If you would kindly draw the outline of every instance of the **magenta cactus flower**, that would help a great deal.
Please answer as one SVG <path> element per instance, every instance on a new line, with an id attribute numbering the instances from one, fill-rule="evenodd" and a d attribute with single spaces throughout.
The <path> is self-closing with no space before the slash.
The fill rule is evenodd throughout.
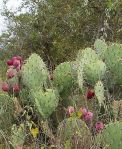
<path id="1" fill-rule="evenodd" d="M 103 122 L 99 121 L 97 123 L 96 121 L 95 128 L 96 132 L 99 132 L 104 129 L 104 125 Z"/>
<path id="2" fill-rule="evenodd" d="M 71 114 L 75 112 L 75 108 L 73 106 L 69 106 L 67 109 L 67 115 L 71 116 Z"/>
<path id="3" fill-rule="evenodd" d="M 2 85 L 2 89 L 4 92 L 8 92 L 9 90 L 9 86 L 5 81 Z"/>
<path id="4" fill-rule="evenodd" d="M 93 118 L 93 113 L 89 111 L 86 113 L 85 113 L 83 117 L 85 121 L 91 121 Z"/>

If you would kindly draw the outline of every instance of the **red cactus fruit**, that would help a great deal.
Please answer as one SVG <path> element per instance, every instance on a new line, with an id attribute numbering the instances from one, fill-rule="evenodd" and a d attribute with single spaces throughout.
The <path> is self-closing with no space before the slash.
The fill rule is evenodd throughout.
<path id="1" fill-rule="evenodd" d="M 12 57 L 12 61 L 17 60 L 17 56 L 13 56 L 15 57 Z"/>
<path id="2" fill-rule="evenodd" d="M 7 63 L 8 66 L 12 66 L 13 65 L 13 61 L 12 60 L 8 60 Z"/>
<path id="3" fill-rule="evenodd" d="M 21 63 L 22 61 L 22 57 L 20 56 L 16 56 L 16 58 L 18 61 L 19 59 Z"/>
<path id="4" fill-rule="evenodd" d="M 14 84 L 16 85 L 13 85 L 13 91 L 14 93 L 18 93 L 20 90 L 20 86 L 18 84 Z"/>
<path id="5" fill-rule="evenodd" d="M 84 115 L 84 120 L 87 121 L 91 121 L 93 118 L 93 113 L 89 111 Z"/>
<path id="6" fill-rule="evenodd" d="M 12 59 L 12 61 L 16 60 L 20 60 L 18 61 L 22 62 L 22 57 L 20 56 L 14 56 Z"/>
<path id="7" fill-rule="evenodd" d="M 7 73 L 7 78 L 9 79 L 14 77 L 15 76 L 15 72 L 11 69 L 12 70 L 8 70 Z"/>
<path id="8" fill-rule="evenodd" d="M 13 61 L 13 65 L 16 69 L 19 65 L 20 67 L 20 60 L 14 59 Z"/>
<path id="9" fill-rule="evenodd" d="M 5 81 L 2 85 L 2 89 L 4 92 L 8 92 L 9 90 L 9 86 Z"/>
<path id="10" fill-rule="evenodd" d="M 21 66 L 20 64 L 17 68 L 16 66 L 16 68 L 17 73 L 20 69 L 21 71 Z"/>
<path id="11" fill-rule="evenodd" d="M 104 125 L 103 122 L 99 121 L 97 123 L 96 121 L 95 128 L 96 132 L 98 132 L 98 133 L 102 130 L 104 129 Z"/>
<path id="12" fill-rule="evenodd" d="M 94 91 L 92 90 L 88 90 L 86 94 L 86 98 L 88 99 L 92 99 L 95 95 Z"/>

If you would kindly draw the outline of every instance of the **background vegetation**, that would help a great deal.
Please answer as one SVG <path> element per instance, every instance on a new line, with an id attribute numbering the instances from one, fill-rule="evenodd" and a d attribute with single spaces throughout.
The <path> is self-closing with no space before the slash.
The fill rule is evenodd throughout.
<path id="1" fill-rule="evenodd" d="M 9 49 L 4 53 L 7 53 L 2 55 L 1 59 L 4 59 L 5 55 L 9 55 L 8 53 L 12 53 L 17 52 L 23 55 L 28 56 L 30 53 L 35 52 L 42 56 L 44 60 L 47 64 L 50 69 L 56 65 L 67 60 L 74 59 L 78 50 L 88 46 L 93 45 L 96 38 L 103 37 L 107 41 L 122 42 L 122 16 L 121 18 L 122 10 L 122 4 L 121 0 L 102 0 L 104 1 L 98 0 L 77 0 L 73 1 L 69 0 L 65 1 L 66 0 L 44 0 L 46 1 L 38 0 L 24 0 L 21 6 L 18 11 L 14 13 L 7 9 L 6 4 L 8 0 L 4 0 L 4 8 L 3 15 L 5 16 L 8 29 L 0 38 L 0 44 L 4 45 L 5 49 Z M 24 8 L 28 12 L 21 13 Z"/>
<path id="2" fill-rule="evenodd" d="M 60 149 L 98 149 L 102 148 L 107 149 L 121 149 L 122 143 L 122 134 L 120 133 L 122 128 L 122 82 L 122 26 L 122 0 L 45 0 L 23 0 L 21 5 L 15 13 L 7 9 L 7 4 L 8 0 L 4 0 L 4 8 L 2 14 L 6 18 L 7 29 L 0 37 L 0 44 L 3 48 L 0 52 L 0 87 L 2 84 L 2 90 L 0 90 L 0 148 L 31 149 L 39 148 L 44 149 L 51 149 L 55 148 Z"/>

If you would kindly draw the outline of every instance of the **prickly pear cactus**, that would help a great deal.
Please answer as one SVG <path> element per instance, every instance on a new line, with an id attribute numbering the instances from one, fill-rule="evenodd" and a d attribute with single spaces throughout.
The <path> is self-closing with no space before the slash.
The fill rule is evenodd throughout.
<path id="1" fill-rule="evenodd" d="M 33 102 L 33 100 L 31 100 L 31 90 L 28 89 L 28 88 L 25 88 L 21 89 L 21 90 L 19 94 L 19 100 L 20 100 L 22 104 L 27 105 L 34 103 Z"/>
<path id="2" fill-rule="evenodd" d="M 63 63 L 62 63 L 56 67 L 56 69 L 54 71 L 54 85 L 58 88 L 59 92 L 59 93 L 63 93 L 64 96 L 66 92 L 67 96 L 68 94 L 69 93 L 76 82 L 76 70 L 74 68 L 75 66 L 70 62 L 65 62 Z"/>
<path id="3" fill-rule="evenodd" d="M 105 99 L 104 92 L 104 86 L 102 82 L 100 81 L 98 81 L 95 86 L 94 89 L 95 87 L 95 94 L 97 98 L 100 108 L 102 104 L 103 106 L 104 104 Z"/>
<path id="4" fill-rule="evenodd" d="M 88 64 L 84 67 L 85 80 L 86 79 L 89 83 L 93 84 L 97 81 L 102 79 L 103 78 L 106 71 L 106 67 L 105 63 L 99 60 L 92 63 Z"/>
<path id="5" fill-rule="evenodd" d="M 17 148 L 19 146 L 23 146 L 23 145 L 25 141 L 26 133 L 24 124 L 20 124 L 20 125 L 18 128 L 16 124 L 14 124 L 11 129 L 11 143 L 14 148 Z"/>
<path id="6" fill-rule="evenodd" d="M 86 48 L 85 50 L 81 51 L 79 51 L 76 61 L 78 66 L 78 82 L 81 82 L 79 83 L 78 83 L 80 88 L 81 88 L 83 80 L 86 80 L 88 83 L 93 84 L 100 79 L 102 79 L 104 75 L 106 70 L 106 66 L 104 62 L 100 61 L 97 54 L 96 55 L 95 51 L 90 48 Z"/>
<path id="7" fill-rule="evenodd" d="M 32 54 L 27 60 L 25 64 L 23 65 L 22 70 L 22 78 L 23 84 L 27 86 L 30 89 L 43 88 L 43 86 L 46 86 L 47 82 L 48 75 L 48 71 L 46 67 L 46 66 L 43 61 L 40 57 L 40 56 L 36 54 Z"/>
<path id="8" fill-rule="evenodd" d="M 119 121 L 122 121 L 122 100 L 115 100 L 112 102 L 112 106 L 114 117 L 115 119 Z"/>
<path id="9" fill-rule="evenodd" d="M 100 39 L 96 39 L 95 44 L 94 42 L 94 47 L 96 52 L 100 58 L 104 58 L 105 51 L 107 50 L 107 43 L 106 45 L 105 40 Z"/>
<path id="10" fill-rule="evenodd" d="M 122 147 L 122 122 L 116 122 L 106 125 L 106 127 L 100 135 L 101 137 L 102 144 L 104 144 L 104 147 L 102 148 L 107 147 L 107 149 L 121 149 Z"/>
<path id="11" fill-rule="evenodd" d="M 78 64 L 79 62 L 83 64 L 81 65 L 85 65 L 84 66 L 93 62 L 99 59 L 98 58 L 98 57 L 94 50 L 90 48 L 85 48 L 87 49 L 81 50 L 79 51 L 77 55 L 77 59 L 76 60 Z"/>
<path id="12" fill-rule="evenodd" d="M 12 123 L 13 113 L 13 101 L 11 97 L 7 94 L 3 93 L 0 93 L 0 129 L 1 129 L 5 132 L 9 131 L 9 129 Z"/>
<path id="13" fill-rule="evenodd" d="M 122 44 L 113 43 L 113 45 L 112 43 L 109 47 L 108 45 L 108 48 L 105 53 L 105 57 L 104 57 L 106 65 L 112 76 L 112 80 L 114 80 L 114 84 L 121 85 L 122 85 Z"/>
<path id="14" fill-rule="evenodd" d="M 77 144 L 77 149 L 78 148 L 88 149 L 89 148 L 92 146 L 91 134 L 85 123 L 82 120 L 72 117 L 71 118 L 65 119 L 59 124 L 57 134 L 58 139 L 59 137 L 60 143 L 61 144 L 63 148 L 67 143 L 68 141 L 70 144 L 71 148 L 76 148 L 76 146 L 74 146 L 75 143 L 75 145 Z M 77 143 L 76 143 L 75 141 L 77 141 Z"/>
<path id="15" fill-rule="evenodd" d="M 44 119 L 49 117 L 52 113 L 54 110 L 55 112 L 55 110 L 58 105 L 59 98 L 58 93 L 56 90 L 48 89 L 47 88 L 46 92 L 44 92 L 41 90 L 32 92 L 32 98 L 34 99 L 35 105 L 36 106 L 38 111 Z"/>
<path id="16" fill-rule="evenodd" d="M 83 69 L 82 63 L 79 63 L 77 68 L 78 80 L 78 84 L 80 89 L 84 88 L 83 87 L 84 80 L 83 75 L 84 75 L 83 72 L 84 74 Z"/>

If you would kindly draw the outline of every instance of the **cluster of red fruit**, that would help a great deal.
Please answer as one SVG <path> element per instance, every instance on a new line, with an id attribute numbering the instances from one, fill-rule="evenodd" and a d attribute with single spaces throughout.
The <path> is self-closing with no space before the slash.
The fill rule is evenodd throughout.
<path id="1" fill-rule="evenodd" d="M 78 117 L 86 122 L 89 122 L 93 120 L 93 113 L 87 109 L 85 108 L 80 108 L 77 115 Z M 96 121 L 95 128 L 96 132 L 101 132 L 99 131 L 103 130 L 104 126 L 103 122 L 99 121 L 97 123 Z M 86 93 L 86 99 L 89 99 L 87 100 L 94 98 L 95 94 L 95 93 L 92 89 L 88 89 Z M 68 116 L 72 116 L 73 114 L 74 112 L 75 114 L 75 108 L 73 106 L 69 106 L 67 109 L 67 114 Z"/>
<path id="2" fill-rule="evenodd" d="M 79 114 L 80 113 L 78 117 L 86 122 L 92 121 L 93 117 L 93 113 L 90 111 L 89 111 L 85 108 L 80 108 L 79 110 Z M 95 130 L 97 133 L 102 132 L 100 131 L 104 129 L 104 125 L 102 121 L 99 121 L 95 123 Z M 75 114 L 75 108 L 73 106 L 69 106 L 67 109 L 67 115 L 72 116 L 73 114 L 74 112 Z"/>
<path id="3" fill-rule="evenodd" d="M 87 122 L 92 120 L 93 118 L 93 113 L 85 108 L 80 108 L 78 112 L 78 117 L 83 119 L 83 120 Z M 75 108 L 71 106 L 70 105 L 67 109 L 67 115 L 71 116 L 75 111 Z"/>
<path id="4" fill-rule="evenodd" d="M 17 77 L 18 74 L 17 74 L 21 69 L 23 61 L 22 63 L 22 57 L 20 56 L 14 56 L 13 58 L 7 61 L 7 64 L 9 68 L 7 71 L 6 76 L 7 74 L 7 79 L 11 79 L 15 77 Z M 5 92 L 9 92 L 11 88 L 11 87 L 7 81 L 3 83 L 2 86 L 2 90 Z M 20 87 L 18 83 L 16 83 L 12 86 L 12 90 L 14 93 L 18 93 L 20 91 Z"/>

